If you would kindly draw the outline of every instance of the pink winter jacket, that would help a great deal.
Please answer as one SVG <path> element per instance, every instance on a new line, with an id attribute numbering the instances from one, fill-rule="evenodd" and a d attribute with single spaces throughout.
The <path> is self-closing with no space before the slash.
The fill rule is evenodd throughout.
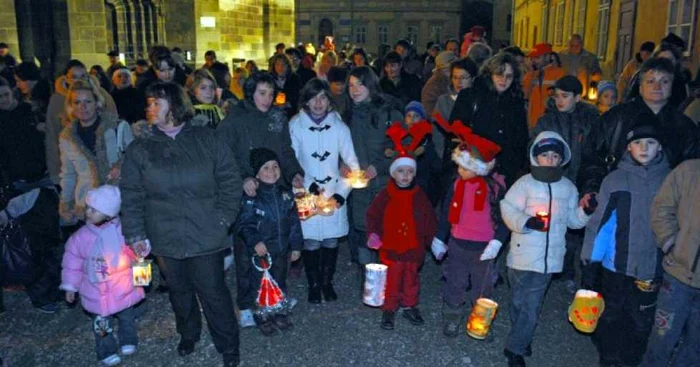
<path id="1" fill-rule="evenodd" d="M 62 263 L 62 282 L 60 289 L 79 293 L 83 308 L 88 312 L 102 316 L 113 315 L 136 304 L 145 297 L 143 288 L 133 286 L 131 264 L 137 261 L 136 256 L 129 246 L 123 245 L 118 266 L 106 282 L 91 283 L 87 271 L 87 263 L 97 236 L 85 225 L 71 236 L 66 245 Z M 121 224 L 119 224 L 120 240 L 125 243 L 124 239 L 121 235 Z"/>

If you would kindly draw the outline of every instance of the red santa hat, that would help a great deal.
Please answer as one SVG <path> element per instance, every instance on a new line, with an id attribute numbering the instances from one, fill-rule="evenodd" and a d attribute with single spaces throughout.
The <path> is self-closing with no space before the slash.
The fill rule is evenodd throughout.
<path id="1" fill-rule="evenodd" d="M 454 162 L 463 168 L 473 172 L 480 176 L 486 176 L 494 168 L 496 161 L 495 156 L 501 151 L 501 147 L 495 143 L 473 133 L 471 128 L 467 127 L 460 121 L 455 121 L 450 126 L 439 114 L 435 114 L 435 119 L 445 130 L 452 133 L 460 140 L 460 144 L 453 151 L 451 157 Z"/>
<path id="2" fill-rule="evenodd" d="M 390 174 L 393 174 L 396 169 L 403 166 L 408 166 L 416 169 L 417 165 L 415 157 L 423 154 L 423 149 L 420 145 L 424 137 L 432 131 L 431 125 L 424 119 L 411 125 L 408 130 L 402 127 L 401 122 L 395 122 L 388 128 L 386 133 L 390 138 L 394 144 L 394 149 L 388 149 L 386 155 L 390 157 L 395 157 L 390 167 Z M 402 144 L 403 139 L 409 135 L 412 139 L 408 147 Z"/>

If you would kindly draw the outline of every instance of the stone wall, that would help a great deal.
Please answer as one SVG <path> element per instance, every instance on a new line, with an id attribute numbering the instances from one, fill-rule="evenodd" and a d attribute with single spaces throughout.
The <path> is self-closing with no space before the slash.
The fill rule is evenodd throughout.
<path id="1" fill-rule="evenodd" d="M 104 1 L 82 0 L 67 0 L 67 18 L 69 25 L 71 58 L 78 59 L 82 61 L 89 69 L 92 64 L 103 64 L 107 61 L 108 43 L 106 29 L 105 10 Z"/>
<path id="2" fill-rule="evenodd" d="M 0 0 L 0 23 L 0 41 L 8 44 L 11 53 L 19 60 L 20 51 L 18 38 L 18 34 L 14 0 Z"/>

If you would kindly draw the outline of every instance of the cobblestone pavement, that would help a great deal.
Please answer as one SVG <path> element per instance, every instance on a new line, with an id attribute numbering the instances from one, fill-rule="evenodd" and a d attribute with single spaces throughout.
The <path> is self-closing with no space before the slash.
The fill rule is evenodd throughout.
<path id="1" fill-rule="evenodd" d="M 471 339 L 463 332 L 455 339 L 444 338 L 441 329 L 440 267 L 431 260 L 427 261 L 421 272 L 422 289 L 420 306 L 427 323 L 422 326 L 414 326 L 397 314 L 396 330 L 386 331 L 379 328 L 380 310 L 362 305 L 359 294 L 360 283 L 356 267 L 349 265 L 346 248 L 341 248 L 336 285 L 340 298 L 337 302 L 310 306 L 306 301 L 306 279 L 290 279 L 290 294 L 299 299 L 292 318 L 295 326 L 293 330 L 267 338 L 254 329 L 241 329 L 242 366 L 432 366 L 506 366 L 506 360 L 502 353 L 505 337 L 509 327 L 508 307 L 509 291 L 505 284 L 497 288 L 495 299 L 500 303 L 500 309 L 492 328 L 493 341 L 488 342 Z M 5 292 L 6 312 L 0 316 L 0 354 L 7 367 L 32 366 L 97 366 L 91 324 L 80 308 L 69 309 L 63 304 L 59 313 L 54 315 L 41 314 L 32 308 L 27 296 L 21 292 Z M 140 347 L 136 354 L 123 359 L 123 366 L 219 366 L 221 361 L 205 329 L 193 355 L 182 358 L 175 351 L 179 339 L 167 294 L 148 294 L 144 313 L 139 324 Z M 532 347 L 534 356 L 527 358 L 528 366 L 545 367 L 597 366 L 597 353 L 589 338 L 576 332 L 567 320 L 567 307 L 572 297 L 560 282 L 553 282 L 548 292 Z M 235 275 L 231 271 L 226 276 L 231 290 L 235 292 Z"/>

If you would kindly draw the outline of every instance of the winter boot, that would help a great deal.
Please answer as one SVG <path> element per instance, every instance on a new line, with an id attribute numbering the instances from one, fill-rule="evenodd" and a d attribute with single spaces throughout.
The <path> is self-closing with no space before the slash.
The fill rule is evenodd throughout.
<path id="1" fill-rule="evenodd" d="M 338 254 L 338 247 L 334 248 L 321 248 L 321 257 L 322 279 L 322 287 L 323 297 L 326 302 L 336 301 L 338 297 L 333 287 L 332 281 L 335 273 Z"/>
<path id="2" fill-rule="evenodd" d="M 459 333 L 459 329 L 462 322 L 463 306 L 452 306 L 446 303 L 443 303 L 443 333 L 444 335 L 452 338 L 457 337 Z"/>
<path id="3" fill-rule="evenodd" d="M 395 312 L 393 311 L 383 311 L 382 315 L 382 319 L 380 327 L 385 330 L 393 330 L 395 327 Z"/>
<path id="4" fill-rule="evenodd" d="M 317 304 L 321 303 L 321 267 L 320 262 L 321 250 L 316 250 L 310 251 L 304 250 L 302 254 L 309 286 L 308 303 Z"/>

